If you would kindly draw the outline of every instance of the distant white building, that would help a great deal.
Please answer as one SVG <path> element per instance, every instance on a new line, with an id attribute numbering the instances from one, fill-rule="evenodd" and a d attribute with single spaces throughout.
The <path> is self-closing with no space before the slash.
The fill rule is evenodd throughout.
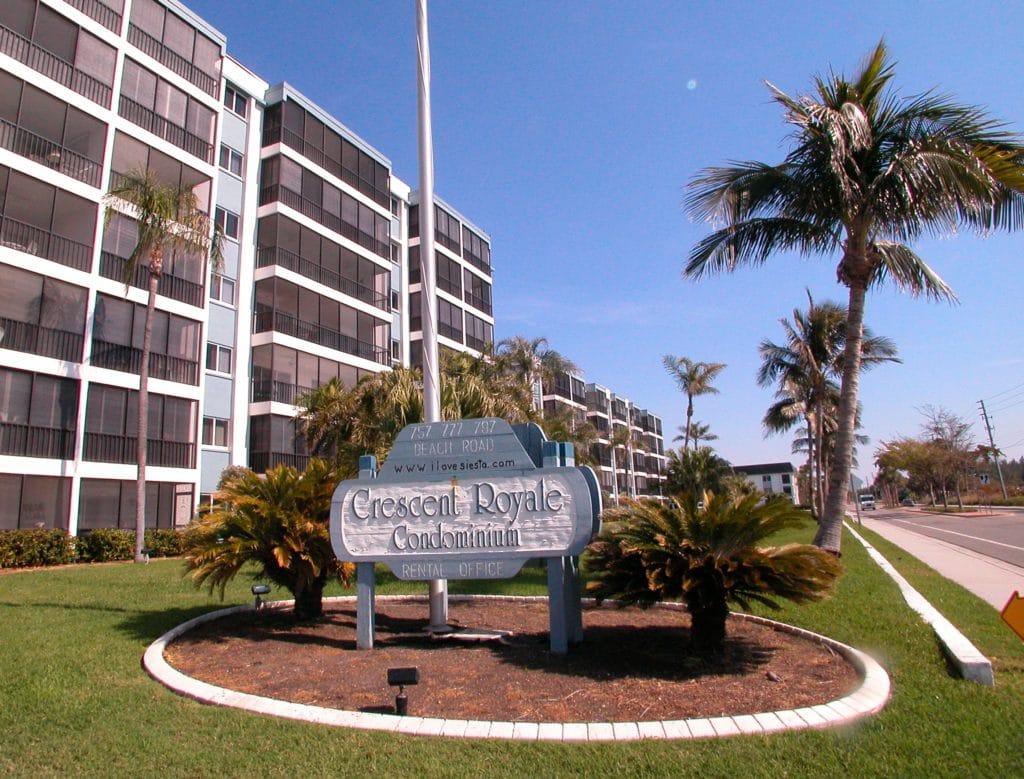
<path id="1" fill-rule="evenodd" d="M 787 462 L 775 463 L 743 465 L 733 467 L 734 472 L 742 475 L 757 489 L 767 495 L 778 494 L 783 494 L 790 498 L 795 505 L 800 503 L 795 469 L 791 463 Z"/>

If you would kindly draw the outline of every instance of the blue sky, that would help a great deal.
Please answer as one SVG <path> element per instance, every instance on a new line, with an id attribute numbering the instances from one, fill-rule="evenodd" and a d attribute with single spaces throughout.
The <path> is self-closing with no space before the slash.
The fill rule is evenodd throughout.
<path id="1" fill-rule="evenodd" d="M 735 464 L 801 459 L 790 452 L 790 436 L 762 437 L 761 418 L 773 395 L 755 384 L 760 339 L 782 339 L 779 319 L 806 305 L 805 287 L 819 300 L 846 302 L 845 289 L 835 282 L 836 258 L 775 257 L 766 266 L 694 283 L 680 278 L 684 257 L 709 228 L 688 220 L 681 207 L 687 181 L 703 167 L 738 160 L 780 161 L 786 152 L 786 130 L 763 82 L 767 79 L 792 95 L 810 91 L 813 76 L 833 70 L 851 74 L 883 35 L 897 64 L 895 83 L 906 96 L 933 88 L 985 108 L 1019 132 L 1024 130 L 1022 95 L 1024 4 L 931 2 L 925 3 L 562 1 L 474 2 L 435 0 L 429 4 L 436 192 L 492 236 L 496 336 L 542 336 L 584 370 L 586 378 L 612 388 L 664 417 L 667 444 L 685 419 L 685 402 L 660 364 L 665 353 L 728 364 L 717 384 L 721 394 L 697 399 L 695 417 L 711 425 L 719 452 Z M 996 441 L 1012 458 L 1024 455 L 1024 337 L 1021 332 L 1021 233 L 978 238 L 970 233 L 921 241 L 915 248 L 959 294 L 959 306 L 916 300 L 886 288 L 869 294 L 866 319 L 873 331 L 896 341 L 904 364 L 878 367 L 861 379 L 864 431 L 872 441 L 861 450 L 859 474 L 868 475 L 878 442 L 919 432 L 922 405 L 942 406 L 970 420 L 979 441 L 985 436 L 976 405 L 983 398 L 993 417 Z M 287 80 L 391 159 L 396 175 L 414 186 L 417 180 L 415 10 L 414 0 L 313 2 L 194 0 L 186 4 L 228 36 L 228 52 L 272 83 Z"/>

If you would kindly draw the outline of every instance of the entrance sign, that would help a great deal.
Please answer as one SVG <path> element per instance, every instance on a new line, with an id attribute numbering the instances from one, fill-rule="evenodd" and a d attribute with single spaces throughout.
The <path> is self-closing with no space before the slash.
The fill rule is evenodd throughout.
<path id="1" fill-rule="evenodd" d="M 408 425 L 400 432 L 386 461 L 378 468 L 371 457 L 357 479 L 342 482 L 333 494 L 330 523 L 331 544 L 339 560 L 356 562 L 359 591 L 357 646 L 372 648 L 373 618 L 373 564 L 385 563 L 400 579 L 414 580 L 510 578 L 531 558 L 548 558 L 553 651 L 564 651 L 570 633 L 575 641 L 582 638 L 574 557 L 581 553 L 599 527 L 600 493 L 594 473 L 575 467 L 571 445 L 544 441 L 543 433 L 535 425 L 514 429 L 503 419 L 487 418 Z M 520 439 L 541 451 L 528 453 Z"/>
<path id="2" fill-rule="evenodd" d="M 357 562 L 371 560 L 384 563 L 401 579 L 428 579 L 506 578 L 515 575 L 528 558 L 579 555 L 590 541 L 593 525 L 590 489 L 584 476 L 576 469 L 560 468 L 535 469 L 532 465 L 521 474 L 392 482 L 380 479 L 347 481 L 336 491 L 332 503 L 331 540 L 339 559 Z"/>

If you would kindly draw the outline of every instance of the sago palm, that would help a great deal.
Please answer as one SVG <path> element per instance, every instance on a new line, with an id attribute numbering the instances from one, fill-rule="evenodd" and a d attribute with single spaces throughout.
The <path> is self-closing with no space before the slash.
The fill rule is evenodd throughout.
<path id="1" fill-rule="evenodd" d="M 682 601 L 691 617 L 691 640 L 696 650 L 719 649 L 725 640 L 729 602 L 748 610 L 753 602 L 777 609 L 779 598 L 801 603 L 825 598 L 841 570 L 836 557 L 807 544 L 790 544 L 776 547 L 760 545 L 780 530 L 804 524 L 810 516 L 781 498 L 761 503 L 763 496 L 753 495 L 735 499 L 722 495 L 713 496 L 702 510 L 692 495 L 680 496 L 669 506 L 652 501 L 632 502 L 605 511 L 605 531 L 590 545 L 584 564 L 596 575 L 586 588 L 598 601 L 610 599 L 623 604 L 646 606 L 663 601 Z"/>
<path id="2" fill-rule="evenodd" d="M 858 393 L 865 298 L 868 289 L 890 282 L 911 293 L 953 300 L 953 291 L 909 246 L 924 234 L 945 235 L 962 226 L 982 231 L 1018 228 L 1024 215 L 1024 149 L 1020 137 L 976 107 L 960 105 L 931 92 L 904 99 L 889 85 L 894 73 L 884 43 L 879 44 L 853 79 L 834 73 L 815 81 L 815 94 L 793 98 L 769 83 L 773 99 L 785 110 L 785 120 L 792 128 L 792 146 L 781 165 L 752 162 L 703 169 L 690 183 L 687 206 L 691 215 L 718 228 L 692 249 L 683 275 L 694 278 L 747 265 L 761 265 L 775 252 L 793 251 L 814 255 L 840 253 L 836 277 L 849 290 L 847 334 L 836 447 L 825 511 L 814 543 L 839 554 L 845 489 L 850 471 Z"/>
<path id="3" fill-rule="evenodd" d="M 219 589 L 222 599 L 227 584 L 248 564 L 255 564 L 254 577 L 265 578 L 290 591 L 295 598 L 294 613 L 298 620 L 312 619 L 321 616 L 323 588 L 330 579 L 348 582 L 353 567 L 336 560 L 329 537 L 329 519 L 332 494 L 340 479 L 334 469 L 325 461 L 314 458 L 303 472 L 282 464 L 261 475 L 248 470 L 229 476 L 214 497 L 214 504 L 191 523 L 184 535 L 185 574 L 190 575 L 196 587 L 207 585 L 210 591 Z"/>
<path id="4" fill-rule="evenodd" d="M 105 199 L 105 220 L 109 222 L 116 207 L 137 220 L 138 240 L 126 264 L 123 279 L 127 288 L 141 264 L 148 269 L 147 303 L 141 352 L 136 453 L 137 467 L 135 561 L 144 561 L 143 548 L 145 526 L 149 396 L 149 366 L 157 289 L 162 274 L 165 250 L 182 251 L 209 258 L 216 269 L 222 262 L 220 233 L 201 209 L 195 194 L 189 187 L 163 184 L 151 168 L 117 176 Z"/>

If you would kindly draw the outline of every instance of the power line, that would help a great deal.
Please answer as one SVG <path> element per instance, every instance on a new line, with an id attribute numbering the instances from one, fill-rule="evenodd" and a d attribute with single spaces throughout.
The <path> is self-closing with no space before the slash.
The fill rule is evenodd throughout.
<path id="1" fill-rule="evenodd" d="M 1003 406 L 999 406 L 992 409 L 992 412 L 1000 412 L 1024 404 L 1024 399 L 1014 402 L 1008 404 Z"/>
<path id="2" fill-rule="evenodd" d="M 995 393 L 987 398 L 989 400 L 996 398 L 1018 389 L 1024 388 L 1024 382 L 1021 383 L 1003 391 Z"/>

